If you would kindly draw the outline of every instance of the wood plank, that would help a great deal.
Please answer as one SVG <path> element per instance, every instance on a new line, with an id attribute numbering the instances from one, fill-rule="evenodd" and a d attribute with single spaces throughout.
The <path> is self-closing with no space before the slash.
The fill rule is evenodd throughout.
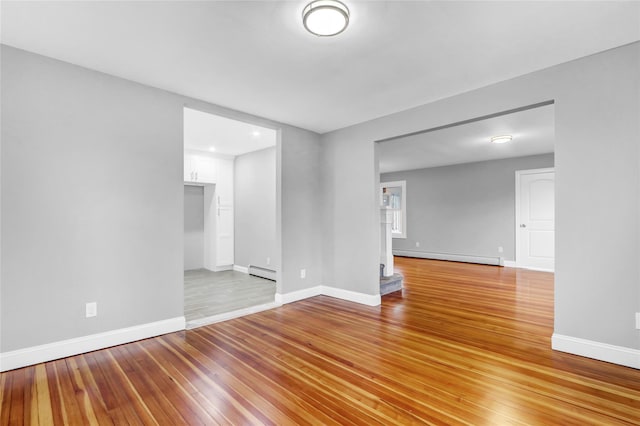
<path id="1" fill-rule="evenodd" d="M 51 362 L 44 363 L 45 368 L 50 399 L 53 420 L 53 424 L 68 424 L 64 400 L 61 393 L 55 361 Z M 30 369 L 35 367 L 26 367 Z"/>
<path id="2" fill-rule="evenodd" d="M 161 419 L 156 416 L 156 420 L 161 424 L 173 423 L 177 419 L 186 424 L 213 424 L 212 417 L 196 403 L 173 376 L 167 374 L 167 370 L 159 364 L 137 345 L 124 345 L 113 349 L 118 351 L 118 362 L 122 364 L 129 363 L 128 376 L 138 390 L 141 397 L 148 406 L 152 413 L 165 412 L 166 419 Z M 152 407 L 149 401 L 156 401 L 156 405 Z"/>
<path id="3" fill-rule="evenodd" d="M 82 425 L 89 424 L 89 420 L 83 411 L 76 398 L 74 386 L 70 377 L 66 360 L 62 359 L 51 362 L 53 365 L 53 370 L 61 402 L 60 406 L 65 425 Z"/>
<path id="4" fill-rule="evenodd" d="M 36 413 L 33 413 L 32 418 L 32 424 L 54 424 L 51 402 L 51 396 L 50 396 L 46 369 L 44 364 L 37 364 L 33 370 L 35 370 L 35 384 L 36 400 L 31 402 L 35 407 Z M 32 413 L 34 410 L 32 407 Z"/>
<path id="5" fill-rule="evenodd" d="M 14 387 L 12 381 L 13 376 L 13 372 L 0 373 L 0 383 L 1 387 L 0 396 L 0 424 L 4 425 L 8 425 L 11 411 L 12 407 L 12 395 Z"/>
<path id="6" fill-rule="evenodd" d="M 75 391 L 75 395 L 79 405 L 83 407 L 83 411 L 87 414 L 87 419 L 90 424 L 112 424 L 111 418 L 108 414 L 104 405 L 98 397 L 99 393 L 97 389 L 96 384 L 83 356 L 73 357 L 67 359 L 67 365 Z"/>
<path id="7" fill-rule="evenodd" d="M 550 337 L 553 331 L 553 274 L 526 270 L 420 259 L 396 258 L 396 266 L 405 276 L 405 290 L 384 296 L 380 307 L 368 307 L 324 296 L 319 296 L 245 317 L 0 374 L 0 424 L 333 424 L 349 425 L 398 424 L 487 424 L 640 425 L 640 371 L 550 350 Z"/>
<path id="8" fill-rule="evenodd" d="M 298 382 L 282 374 L 279 368 L 271 368 L 263 363 L 259 363 L 254 355 L 244 351 L 237 351 L 233 348 L 230 348 L 223 343 L 218 345 L 201 333 L 200 339 L 190 339 L 190 343 L 204 353 L 210 352 L 214 348 L 216 355 L 215 359 L 216 364 L 222 367 L 232 377 L 244 378 L 254 388 L 258 385 L 262 385 L 264 389 L 270 389 L 270 392 L 260 395 L 274 406 L 282 407 L 287 412 L 287 416 L 299 424 L 306 424 L 311 414 L 317 422 L 324 424 L 351 424 L 340 412 L 329 406 L 325 396 L 310 392 Z M 303 399 L 303 395 L 309 397 Z M 318 405 L 323 409 L 317 409 Z"/>
<path id="9" fill-rule="evenodd" d="M 95 370 L 94 378 L 97 384 L 108 412 L 116 425 L 123 424 L 137 425 L 148 424 L 158 424 L 153 414 L 148 411 L 148 407 L 141 400 L 137 391 L 128 379 L 124 371 L 122 366 L 116 363 L 111 353 L 111 348 L 106 350 L 93 352 L 85 356 L 92 360 L 94 372 Z M 157 417 L 162 413 L 156 413 Z"/>
<path id="10" fill-rule="evenodd" d="M 18 425 L 25 424 L 24 413 L 30 411 L 25 408 L 29 401 L 24 400 L 29 397 L 28 395 L 29 387 L 25 383 L 25 377 L 27 372 L 23 370 L 13 371 L 13 378 L 12 383 L 13 387 L 9 420 L 9 425 Z"/>

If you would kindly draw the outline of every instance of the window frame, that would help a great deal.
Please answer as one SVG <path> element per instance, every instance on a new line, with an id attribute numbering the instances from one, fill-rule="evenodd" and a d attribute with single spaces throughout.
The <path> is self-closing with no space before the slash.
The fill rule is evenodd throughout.
<path id="1" fill-rule="evenodd" d="M 401 232 L 392 232 L 392 238 L 407 239 L 407 220 L 406 197 L 406 180 L 400 181 L 380 182 L 380 205 L 383 206 L 383 188 L 392 188 L 401 187 L 401 205 L 400 209 L 393 209 L 400 213 L 400 218 L 401 224 L 400 228 Z"/>

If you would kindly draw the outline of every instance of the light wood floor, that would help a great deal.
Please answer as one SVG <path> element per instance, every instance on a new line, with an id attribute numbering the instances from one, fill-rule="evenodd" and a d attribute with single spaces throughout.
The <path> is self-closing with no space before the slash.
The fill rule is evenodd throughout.
<path id="1" fill-rule="evenodd" d="M 0 424 L 19 424 L 196 424 L 346 424 L 589 425 L 640 424 L 640 371 L 549 350 L 552 327 L 553 278 L 552 274 L 507 268 L 400 258 L 396 265 L 404 273 L 406 290 L 385 296 L 381 307 L 367 307 L 323 296 L 316 297 L 246 317 L 9 372 L 0 376 Z"/>
<path id="2" fill-rule="evenodd" d="M 190 321 L 209 317 L 218 314 L 224 313 L 268 303 L 274 302 L 276 290 L 275 282 L 232 270 L 226 271 L 214 272 L 204 269 L 184 271 L 184 305 L 186 321 Z"/>

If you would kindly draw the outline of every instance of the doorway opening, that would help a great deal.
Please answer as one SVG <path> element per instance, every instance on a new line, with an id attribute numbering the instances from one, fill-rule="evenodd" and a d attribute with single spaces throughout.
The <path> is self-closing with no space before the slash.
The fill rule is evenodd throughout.
<path id="1" fill-rule="evenodd" d="M 404 234 L 392 235 L 392 252 L 394 256 L 414 257 L 512 267 L 528 267 L 520 261 L 525 252 L 520 253 L 517 244 L 522 218 L 516 216 L 516 195 L 516 172 L 533 169 L 553 169 L 555 165 L 555 109 L 553 101 L 549 101 L 385 139 L 376 143 L 377 167 L 379 171 L 379 184 L 382 189 L 397 182 L 405 182 L 406 192 L 403 196 Z M 554 214 L 553 193 L 549 191 L 547 175 L 535 185 L 534 198 L 547 203 L 537 205 L 534 213 L 539 216 L 536 226 L 547 227 L 529 238 L 529 243 L 535 242 L 536 253 L 548 259 L 553 256 L 554 230 L 548 226 Z M 508 143 L 491 143 L 496 136 L 507 136 Z M 553 267 L 538 266 L 537 269 L 552 271 Z"/>
<path id="2" fill-rule="evenodd" d="M 275 304 L 276 283 L 275 278 L 279 263 L 276 240 L 276 154 L 277 130 L 185 107 L 184 112 L 184 307 L 187 329 L 270 308 Z"/>

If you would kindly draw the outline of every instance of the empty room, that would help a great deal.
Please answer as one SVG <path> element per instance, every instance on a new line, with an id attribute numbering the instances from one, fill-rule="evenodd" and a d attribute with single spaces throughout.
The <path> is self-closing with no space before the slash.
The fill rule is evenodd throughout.
<path id="1" fill-rule="evenodd" d="M 408 1 L 298 0 L 292 1 L 3 1 L 0 5 L 0 425 L 155 424 L 285 424 L 638 425 L 640 415 L 640 1 Z"/>

